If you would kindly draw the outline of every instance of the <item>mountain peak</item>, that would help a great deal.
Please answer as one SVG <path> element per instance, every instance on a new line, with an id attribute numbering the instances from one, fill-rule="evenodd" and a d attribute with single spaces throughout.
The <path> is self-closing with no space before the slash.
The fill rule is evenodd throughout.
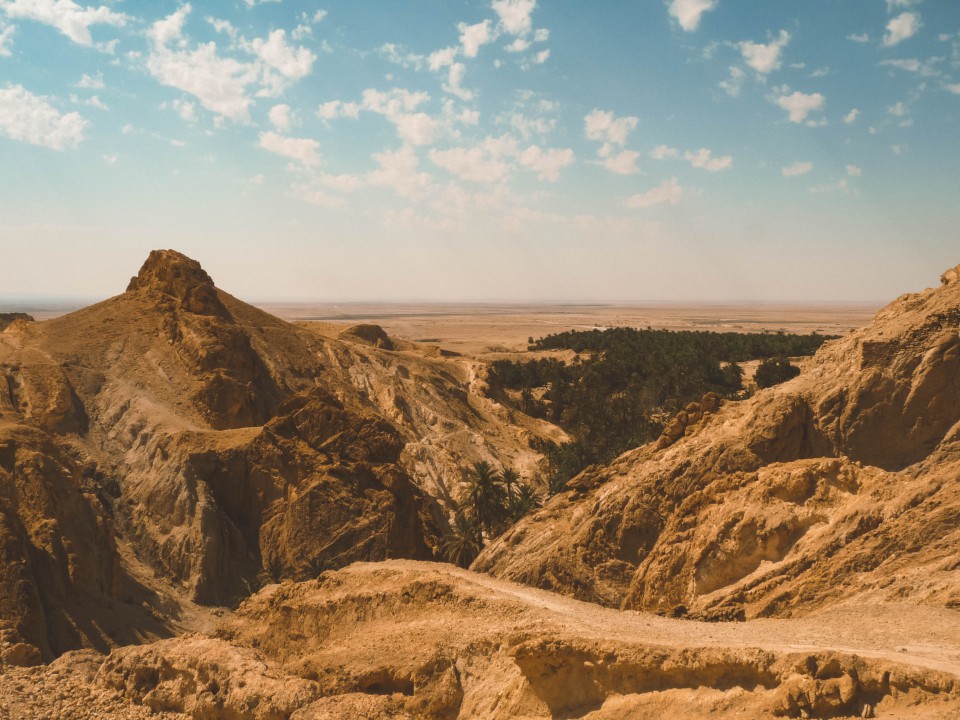
<path id="1" fill-rule="evenodd" d="M 126 292 L 149 291 L 156 291 L 178 300 L 185 310 L 202 315 L 213 315 L 222 314 L 224 309 L 217 295 L 215 286 L 211 278 L 198 262 L 177 251 L 169 250 L 152 250 L 136 277 L 132 277 Z"/>

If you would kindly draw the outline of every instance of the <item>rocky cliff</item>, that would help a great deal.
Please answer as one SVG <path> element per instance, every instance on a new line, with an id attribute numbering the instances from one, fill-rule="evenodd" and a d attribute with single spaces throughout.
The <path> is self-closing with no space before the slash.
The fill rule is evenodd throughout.
<path id="1" fill-rule="evenodd" d="M 960 607 L 960 389 L 960 285 L 946 277 L 941 287 L 901 297 L 880 312 L 869 326 L 845 338 L 827 343 L 798 378 L 739 403 L 727 403 L 674 443 L 652 444 L 625 454 L 607 467 L 590 469 L 570 482 L 570 489 L 511 530 L 477 559 L 474 569 L 608 605 L 715 619 L 793 615 L 851 600 L 891 601 L 905 598 L 944 607 Z"/>

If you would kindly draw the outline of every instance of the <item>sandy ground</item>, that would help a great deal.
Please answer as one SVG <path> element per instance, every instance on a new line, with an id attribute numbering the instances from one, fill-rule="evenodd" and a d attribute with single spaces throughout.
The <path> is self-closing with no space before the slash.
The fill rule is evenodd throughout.
<path id="1" fill-rule="evenodd" d="M 722 332 L 773 332 L 842 334 L 867 324 L 880 307 L 876 305 L 826 305 L 650 305 L 644 306 L 578 305 L 422 304 L 260 304 L 261 308 L 286 320 L 314 322 L 322 333 L 333 335 L 348 326 L 360 323 L 374 323 L 382 326 L 392 336 L 411 341 L 438 345 L 442 348 L 468 354 L 526 349 L 528 339 L 569 330 L 605 329 L 611 327 L 661 328 L 675 330 L 708 330 Z"/>

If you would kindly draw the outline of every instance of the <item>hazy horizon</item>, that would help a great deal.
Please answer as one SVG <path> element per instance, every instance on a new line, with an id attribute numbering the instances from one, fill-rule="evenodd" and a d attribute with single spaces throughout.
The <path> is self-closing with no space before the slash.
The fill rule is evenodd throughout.
<path id="1" fill-rule="evenodd" d="M 960 202 L 960 4 L 935 0 L 868 0 L 854 4 L 818 0 L 792 5 L 726 0 L 585 3 L 526 0 L 363 0 L 309 5 L 288 0 L 90 3 L 71 0 L 0 0 L 0 248 L 0 294 L 105 298 L 120 293 L 152 249 L 172 247 L 199 261 L 222 289 L 254 302 L 799 303 L 880 303 L 936 284 L 941 271 L 960 262 Z"/>

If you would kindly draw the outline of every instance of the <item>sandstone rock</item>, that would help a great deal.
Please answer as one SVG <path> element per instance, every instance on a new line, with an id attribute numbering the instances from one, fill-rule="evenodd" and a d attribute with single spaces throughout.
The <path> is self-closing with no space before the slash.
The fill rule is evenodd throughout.
<path id="1" fill-rule="evenodd" d="M 392 341 L 380 325 L 372 324 L 360 324 L 349 327 L 340 334 L 340 337 L 348 340 L 357 341 L 385 350 L 393 350 L 394 346 Z"/>

